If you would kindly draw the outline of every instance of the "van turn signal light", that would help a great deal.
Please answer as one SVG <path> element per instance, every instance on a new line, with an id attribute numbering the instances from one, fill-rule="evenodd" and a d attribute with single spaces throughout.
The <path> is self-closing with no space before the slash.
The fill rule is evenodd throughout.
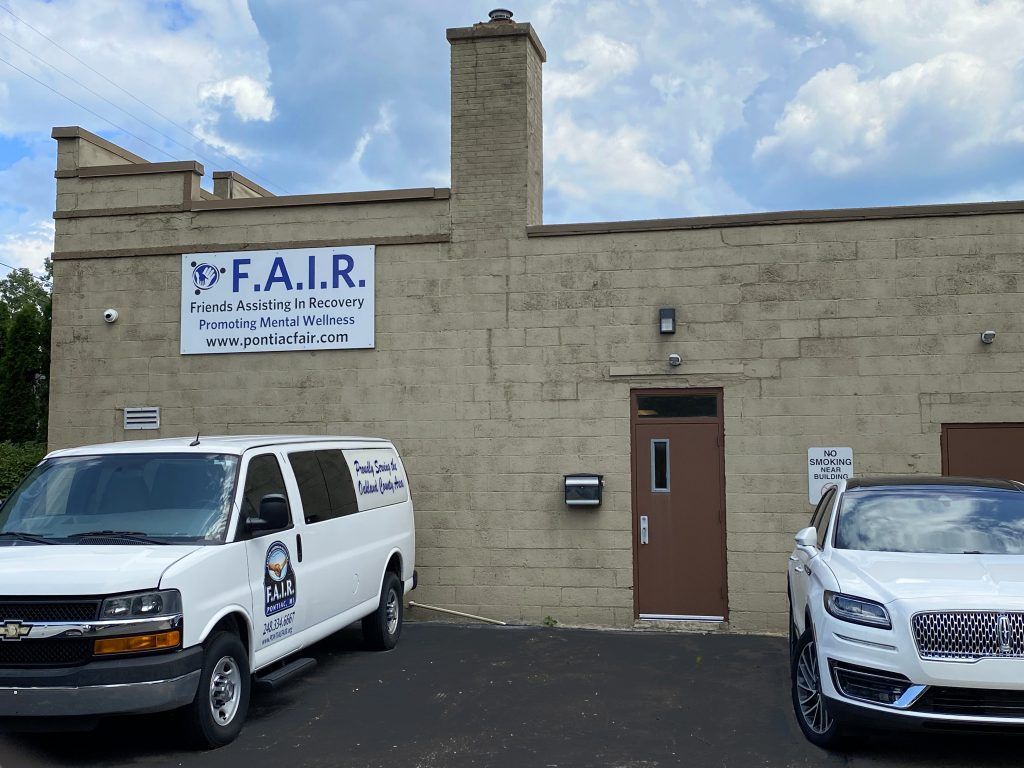
<path id="1" fill-rule="evenodd" d="M 94 643 L 94 655 L 104 655 L 140 652 L 167 649 L 179 646 L 181 641 L 181 634 L 179 630 L 154 634 L 98 639 Z"/>

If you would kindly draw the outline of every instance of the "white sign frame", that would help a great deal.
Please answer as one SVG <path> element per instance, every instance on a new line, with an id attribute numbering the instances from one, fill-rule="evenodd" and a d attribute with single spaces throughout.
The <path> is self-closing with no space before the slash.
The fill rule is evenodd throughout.
<path id="1" fill-rule="evenodd" d="M 372 349 L 375 345 L 375 245 L 341 245 L 329 247 L 182 254 L 181 267 L 180 349 L 181 355 L 352 349 Z"/>
<path id="2" fill-rule="evenodd" d="M 824 488 L 850 478 L 854 473 L 854 457 L 852 447 L 811 447 L 807 449 L 808 495 L 810 504 L 815 505 L 820 501 Z"/>

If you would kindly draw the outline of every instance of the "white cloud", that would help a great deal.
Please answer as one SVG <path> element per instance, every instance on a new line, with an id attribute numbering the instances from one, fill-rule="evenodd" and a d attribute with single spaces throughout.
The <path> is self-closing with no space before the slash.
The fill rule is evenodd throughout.
<path id="1" fill-rule="evenodd" d="M 49 258 L 53 249 L 54 227 L 52 221 L 39 221 L 28 227 L 22 232 L 8 232 L 0 236 L 0 262 L 15 268 L 27 268 L 37 275 L 42 274 L 45 259 Z"/>
<path id="2" fill-rule="evenodd" d="M 896 0 L 809 0 L 809 7 L 821 20 L 853 30 L 869 46 L 858 66 L 844 62 L 819 71 L 803 84 L 785 107 L 772 132 L 757 141 L 753 155 L 760 159 L 783 157 L 806 166 L 815 173 L 836 176 L 882 168 L 917 167 L 925 154 L 952 160 L 976 150 L 1024 142 L 1021 119 L 1024 114 L 1024 48 L 1019 41 L 1024 35 L 1024 1 L 1006 0 L 984 3 L 967 0 L 903 2 Z"/>
<path id="3" fill-rule="evenodd" d="M 378 108 L 377 121 L 371 126 L 365 129 L 361 134 L 352 153 L 349 158 L 349 164 L 355 167 L 359 166 L 370 143 L 375 137 L 392 133 L 394 118 L 394 111 L 390 102 L 386 102 Z"/>
<path id="4" fill-rule="evenodd" d="M 1021 38 L 1024 33 L 1024 1 L 1015 0 L 804 0 L 808 11 L 823 22 L 851 31 L 871 48 L 871 55 L 882 68 L 894 69 L 912 62 L 920 62 L 950 51 L 973 53 L 990 61 L 1011 65 L 1021 60 Z"/>
<path id="5" fill-rule="evenodd" d="M 207 104 L 217 104 L 230 103 L 237 117 L 244 122 L 257 121 L 270 121 L 273 115 L 274 101 L 268 91 L 268 86 L 247 75 L 241 75 L 201 86 L 199 92 L 200 101 Z"/>
<path id="6" fill-rule="evenodd" d="M 637 126 L 623 125 L 610 132 L 584 128 L 576 124 L 568 114 L 562 114 L 554 119 L 547 132 L 548 155 L 554 166 L 546 181 L 553 188 L 577 199 L 590 200 L 610 192 L 651 197 L 674 197 L 694 181 L 689 165 L 683 159 L 669 165 L 657 158 L 650 150 L 651 137 Z"/>
<path id="7" fill-rule="evenodd" d="M 270 119 L 274 103 L 269 94 L 270 70 L 267 51 L 244 0 L 185 0 L 180 4 L 118 3 L 89 0 L 59 0 L 49 3 L 14 1 L 9 4 L 19 17 L 180 125 L 208 127 L 216 124 L 222 103 L 229 103 L 239 120 Z M 111 106 L 13 45 L 0 38 L 0 53 L 26 72 L 180 160 L 209 153 L 188 134 L 171 125 L 4 12 L 0 14 L 0 31 L 128 112 Z M 51 126 L 79 123 L 93 131 L 110 134 L 111 125 L 55 95 L 18 72 L 4 66 L 0 70 L 0 135 L 35 137 L 47 135 Z M 148 159 L 166 160 L 168 156 L 122 133 L 114 138 Z M 151 124 L 186 147 L 174 144 L 139 121 Z M 223 167 L 229 167 L 229 160 L 207 157 Z M 218 79 L 212 83 L 210 73 L 217 73 Z"/>
<path id="8" fill-rule="evenodd" d="M 564 98 L 580 98 L 590 96 L 610 81 L 632 72 L 638 64 L 639 57 L 635 48 L 627 43 L 611 38 L 599 33 L 592 33 L 567 51 L 564 57 L 567 61 L 581 64 L 578 69 L 571 71 L 561 71 L 554 69 L 547 73 L 544 95 L 552 102 Z"/>

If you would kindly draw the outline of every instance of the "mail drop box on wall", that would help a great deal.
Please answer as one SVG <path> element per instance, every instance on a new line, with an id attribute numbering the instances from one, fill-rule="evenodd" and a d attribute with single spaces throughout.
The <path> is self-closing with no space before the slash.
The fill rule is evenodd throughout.
<path id="1" fill-rule="evenodd" d="M 588 473 L 577 473 L 564 476 L 565 505 L 572 507 L 598 507 L 602 502 L 603 475 Z"/>

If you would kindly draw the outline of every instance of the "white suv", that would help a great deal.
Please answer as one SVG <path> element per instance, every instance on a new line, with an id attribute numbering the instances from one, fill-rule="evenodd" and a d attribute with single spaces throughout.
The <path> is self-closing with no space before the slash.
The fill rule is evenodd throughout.
<path id="1" fill-rule="evenodd" d="M 826 490 L 808 526 L 798 533 L 788 569 L 792 695 L 797 720 L 808 740 L 822 747 L 835 746 L 851 724 L 981 729 L 1024 726 L 1024 485 L 1017 482 L 919 476 L 848 480 Z"/>

